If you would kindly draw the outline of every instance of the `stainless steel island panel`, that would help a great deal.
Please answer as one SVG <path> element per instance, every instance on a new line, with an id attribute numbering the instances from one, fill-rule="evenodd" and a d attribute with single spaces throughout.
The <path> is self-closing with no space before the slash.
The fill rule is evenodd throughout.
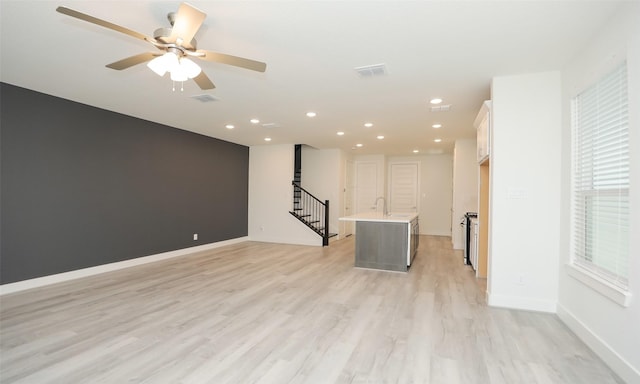
<path id="1" fill-rule="evenodd" d="M 380 269 L 396 271 L 407 271 L 408 267 L 408 262 L 407 257 L 409 244 L 408 240 L 409 234 L 409 223 L 386 222 L 356 221 L 356 246 L 355 267 Z"/>

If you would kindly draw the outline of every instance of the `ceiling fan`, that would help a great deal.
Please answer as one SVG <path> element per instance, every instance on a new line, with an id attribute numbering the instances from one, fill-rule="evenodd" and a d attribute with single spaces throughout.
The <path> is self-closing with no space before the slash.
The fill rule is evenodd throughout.
<path id="1" fill-rule="evenodd" d="M 188 58 L 193 58 L 230 65 L 264 73 L 266 69 L 265 63 L 245 58 L 205 50 L 197 49 L 194 37 L 206 17 L 205 13 L 187 3 L 181 3 L 177 12 L 168 14 L 168 18 L 172 28 L 160 28 L 155 31 L 152 38 L 132 30 L 63 6 L 56 7 L 57 12 L 113 30 L 148 42 L 155 46 L 160 51 L 142 53 L 106 65 L 106 67 L 117 70 L 122 70 L 146 62 L 153 71 L 162 76 L 169 71 L 173 81 L 185 81 L 192 78 L 201 89 L 205 90 L 216 88 L 213 83 L 197 64 Z"/>

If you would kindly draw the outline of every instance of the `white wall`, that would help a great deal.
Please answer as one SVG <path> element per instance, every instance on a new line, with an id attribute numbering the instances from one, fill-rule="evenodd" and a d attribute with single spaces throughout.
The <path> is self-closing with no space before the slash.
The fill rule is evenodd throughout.
<path id="1" fill-rule="evenodd" d="M 459 224 L 466 212 L 478 212 L 478 196 L 479 168 L 477 160 L 477 143 L 475 138 L 469 139 L 456 140 L 454 149 L 453 160 L 453 187 L 452 210 L 451 224 L 452 230 L 452 243 L 454 249 L 464 249 L 464 240 L 462 230 Z"/>
<path id="2" fill-rule="evenodd" d="M 453 175 L 453 157 L 450 153 L 441 155 L 403 156 L 388 157 L 384 169 L 388 174 L 389 164 L 396 162 L 420 162 L 419 204 L 420 234 L 426 235 L 451 236 L 452 179 Z M 384 196 L 388 195 L 388 185 L 384 185 Z M 389 180 L 386 175 L 384 180 Z"/>
<path id="3" fill-rule="evenodd" d="M 249 172 L 248 236 L 253 241 L 314 245 L 322 245 L 322 238 L 292 216 L 289 212 L 292 208 L 293 192 L 291 182 L 293 178 L 294 160 L 294 145 L 266 145 L 250 147 Z"/>
<path id="4" fill-rule="evenodd" d="M 338 218 L 342 215 L 344 203 L 345 171 L 345 155 L 340 149 L 327 149 L 321 150 L 306 146 L 302 146 L 301 179 L 301 183 L 302 187 L 322 201 L 326 200 L 330 200 L 330 222 L 329 227 L 331 233 L 338 233 L 340 228 Z"/>
<path id="5" fill-rule="evenodd" d="M 571 146 L 570 101 L 575 94 L 585 88 L 626 58 L 628 73 L 631 173 L 631 195 L 630 234 L 640 234 L 640 2 L 626 5 L 596 37 L 597 38 L 563 69 L 563 98 L 562 155 L 562 195 L 563 207 L 560 217 L 560 263 L 558 316 L 628 383 L 640 383 L 640 272 L 640 246 L 636 238 L 630 239 L 630 263 L 629 285 L 633 296 L 630 306 L 625 308 L 606 298 L 567 274 L 565 266 L 569 261 L 570 217 L 569 205 L 570 199 L 570 160 Z"/>
<path id="6" fill-rule="evenodd" d="M 491 213 L 489 233 L 489 255 L 488 300 L 489 305 L 550 312 L 556 312 L 558 285 L 560 186 L 561 95 L 560 72 L 546 72 L 542 73 L 497 77 L 492 80 L 492 126 L 490 198 Z"/>

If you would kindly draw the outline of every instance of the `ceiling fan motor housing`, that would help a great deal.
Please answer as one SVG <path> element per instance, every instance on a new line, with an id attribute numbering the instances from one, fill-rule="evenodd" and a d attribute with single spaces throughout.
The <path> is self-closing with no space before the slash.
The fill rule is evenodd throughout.
<path id="1" fill-rule="evenodd" d="M 195 50 L 197 45 L 196 38 L 192 39 L 190 42 L 186 42 L 182 41 L 181 44 L 177 44 L 177 42 L 173 42 L 169 40 L 172 30 L 171 28 L 159 28 L 154 31 L 153 36 L 155 40 L 161 43 L 166 44 L 175 44 L 180 47 L 184 48 L 186 50 Z"/>

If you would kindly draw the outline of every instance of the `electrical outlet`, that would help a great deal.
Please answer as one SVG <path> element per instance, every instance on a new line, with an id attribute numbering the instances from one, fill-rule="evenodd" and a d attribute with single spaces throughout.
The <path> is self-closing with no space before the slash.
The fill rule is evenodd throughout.
<path id="1" fill-rule="evenodd" d="M 198 240 L 198 234 L 196 233 L 194 235 L 193 233 L 193 238 L 194 242 L 196 240 Z"/>

